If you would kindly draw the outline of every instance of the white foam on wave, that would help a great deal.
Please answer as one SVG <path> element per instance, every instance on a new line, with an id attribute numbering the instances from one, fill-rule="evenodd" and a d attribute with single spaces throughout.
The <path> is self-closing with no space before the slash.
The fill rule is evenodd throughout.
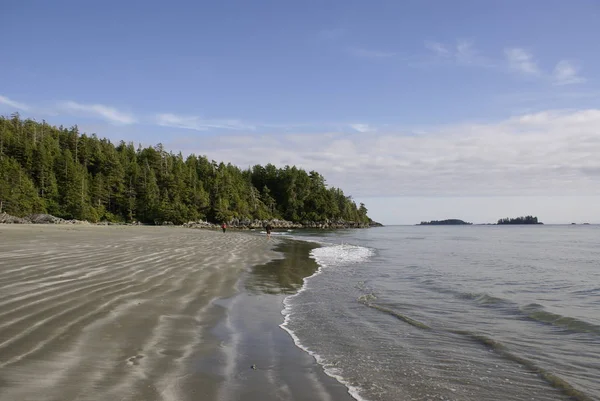
<path id="1" fill-rule="evenodd" d="M 286 236 L 290 234 L 291 230 L 289 230 L 285 232 L 279 231 L 272 231 L 271 234 L 273 236 Z M 266 231 L 260 231 L 260 234 L 266 234 Z"/>
<path id="2" fill-rule="evenodd" d="M 311 251 L 311 257 L 318 263 L 319 267 L 315 273 L 308 277 L 304 278 L 302 286 L 298 292 L 285 298 L 283 302 L 284 308 L 281 313 L 284 315 L 284 322 L 279 326 L 291 336 L 296 346 L 311 355 L 322 368 L 327 375 L 335 379 L 347 388 L 350 395 L 357 401 L 368 401 L 359 395 L 360 388 L 349 383 L 339 374 L 336 369 L 329 367 L 327 362 L 323 357 L 302 344 L 299 338 L 289 326 L 290 321 L 292 314 L 292 308 L 291 301 L 305 291 L 310 280 L 322 273 L 323 268 L 329 268 L 337 266 L 358 263 L 368 260 L 373 254 L 373 250 L 368 248 L 346 244 L 342 244 L 316 248 Z"/>
<path id="3" fill-rule="evenodd" d="M 327 267 L 357 263 L 368 260 L 373 254 L 373 250 L 365 247 L 346 244 L 339 245 L 329 246 L 313 249 L 311 255 L 321 267 Z"/>

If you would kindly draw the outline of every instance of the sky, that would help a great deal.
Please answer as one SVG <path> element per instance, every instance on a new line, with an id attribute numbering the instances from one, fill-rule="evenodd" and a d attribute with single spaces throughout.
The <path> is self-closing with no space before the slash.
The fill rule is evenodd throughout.
<path id="1" fill-rule="evenodd" d="M 4 0 L 0 17 L 0 114 L 7 116 L 17 111 L 23 117 L 69 127 L 76 124 L 81 132 L 148 146 L 160 143 L 175 153 L 202 155 L 246 168 L 256 164 L 294 165 L 322 173 L 330 186 L 340 187 L 358 202 L 365 202 L 371 217 L 386 224 L 413 224 L 424 220 L 458 218 L 477 223 L 494 222 L 500 218 L 532 214 L 547 223 L 600 223 L 600 4 L 597 0 L 515 0 L 293 1 L 79 1 Z"/>

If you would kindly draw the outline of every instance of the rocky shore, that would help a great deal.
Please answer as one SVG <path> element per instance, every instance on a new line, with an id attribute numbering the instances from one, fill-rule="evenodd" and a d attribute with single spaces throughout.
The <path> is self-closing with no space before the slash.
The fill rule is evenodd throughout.
<path id="1" fill-rule="evenodd" d="M 29 215 L 25 217 L 18 217 L 12 216 L 6 213 L 0 213 L 0 224 L 92 224 L 87 221 L 77 220 L 67 220 L 47 214 L 35 214 Z"/>
<path id="2" fill-rule="evenodd" d="M 383 226 L 378 222 L 360 223 L 341 219 L 337 220 L 329 220 L 316 222 L 312 221 L 307 221 L 300 223 L 277 219 L 265 220 L 237 219 L 233 219 L 226 223 L 228 228 L 241 230 L 262 229 L 269 223 L 274 229 L 334 229 L 363 228 Z M 0 224 L 85 224 L 90 225 L 94 224 L 99 225 L 142 225 L 139 223 L 115 223 L 107 222 L 91 223 L 87 221 L 77 220 L 67 220 L 47 214 L 33 214 L 22 218 L 9 215 L 6 213 L 0 213 Z M 221 225 L 204 221 L 197 221 L 183 224 L 182 226 L 187 228 L 206 229 L 219 229 Z M 160 225 L 174 225 L 169 222 L 164 222 Z"/>
<path id="3" fill-rule="evenodd" d="M 305 221 L 300 223 L 296 223 L 289 221 L 276 219 L 268 220 L 233 219 L 227 223 L 228 228 L 245 230 L 254 229 L 260 229 L 269 224 L 275 229 L 335 229 L 358 228 L 365 228 L 378 226 L 382 226 L 380 223 L 372 222 L 368 224 L 342 220 L 329 220 L 316 222 L 314 221 Z M 183 227 L 196 228 L 220 228 L 220 224 L 215 224 L 203 221 L 197 222 L 189 222 L 184 224 Z"/>

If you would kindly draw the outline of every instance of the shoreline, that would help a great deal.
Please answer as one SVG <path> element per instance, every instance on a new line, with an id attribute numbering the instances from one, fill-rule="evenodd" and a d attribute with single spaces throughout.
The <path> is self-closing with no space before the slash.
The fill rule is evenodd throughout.
<path id="1" fill-rule="evenodd" d="M 278 326 L 283 330 L 291 337 L 295 346 L 306 354 L 311 356 L 315 362 L 326 376 L 333 379 L 345 388 L 347 393 L 350 397 L 349 400 L 360 401 L 365 401 L 365 399 L 360 396 L 359 389 L 351 384 L 345 379 L 325 367 L 323 358 L 317 353 L 311 350 L 305 345 L 301 341 L 294 330 L 290 328 L 288 328 L 292 312 L 290 304 L 290 300 L 298 296 L 307 289 L 307 284 L 308 280 L 314 278 L 322 273 L 323 265 L 318 264 L 315 259 L 318 266 L 314 273 L 303 278 L 301 287 L 295 293 L 287 295 L 283 300 L 284 309 L 280 312 L 284 317 L 283 322 Z M 322 245 L 315 242 L 307 241 L 305 242 L 315 244 L 317 245 L 311 249 L 319 248 Z M 312 259 L 312 256 L 308 256 Z"/>
<path id="2" fill-rule="evenodd" d="M 229 298 L 216 301 L 226 309 L 226 314 L 213 330 L 221 340 L 224 348 L 212 356 L 214 360 L 229 363 L 228 374 L 221 388 L 220 399 L 244 399 L 254 401 L 266 400 L 273 401 L 280 399 L 354 401 L 349 388 L 334 377 L 327 374 L 316 358 L 297 344 L 293 334 L 282 326 L 286 320 L 284 314 L 286 297 L 293 296 L 304 288 L 304 280 L 318 271 L 319 267 L 308 253 L 319 245 L 306 241 L 292 239 L 274 240 L 273 250 L 282 256 L 263 264 L 256 265 L 242 275 L 238 282 L 239 292 Z"/>
<path id="3" fill-rule="evenodd" d="M 78 220 L 74 219 L 70 220 L 57 217 L 47 214 L 34 214 L 23 217 L 16 217 L 3 212 L 0 215 L 0 225 L 9 224 L 25 225 L 32 224 L 69 225 L 102 226 L 145 226 L 149 227 L 158 226 L 166 226 L 217 230 L 221 230 L 221 224 L 204 221 L 192 221 L 178 225 L 168 222 L 162 222 L 154 224 L 141 223 L 135 221 L 130 223 L 102 221 L 96 223 L 85 220 Z M 294 222 L 278 219 L 257 220 L 245 219 L 233 219 L 227 222 L 227 229 L 238 230 L 250 230 L 264 229 L 269 223 L 274 230 L 289 229 L 340 229 L 363 228 L 382 227 L 382 224 L 372 221 L 368 223 L 362 223 L 340 219 L 334 220 Z"/>
<path id="4" fill-rule="evenodd" d="M 193 369 L 197 360 L 202 359 L 220 345 L 211 331 L 225 313 L 215 300 L 235 295 L 235 285 L 244 271 L 277 256 L 265 238 L 239 233 L 220 233 L 161 227 L 102 227 L 47 225 L 5 225 L 0 227 L 0 325 L 0 400 L 127 400 L 152 399 L 168 401 L 194 400 L 201 394 L 207 399 L 215 399 L 220 383 L 211 372 L 200 372 Z"/>
<path id="5" fill-rule="evenodd" d="M 236 231 L 223 234 L 207 230 L 189 230 L 178 227 L 147 227 L 30 224 L 26 225 L 1 225 L 0 260 L 0 366 L 2 373 L 0 400 L 131 400 L 148 399 L 165 400 L 225 399 L 274 400 L 278 397 L 297 399 L 353 400 L 345 386 L 327 375 L 315 359 L 296 345 L 291 335 L 282 329 L 284 298 L 302 288 L 303 280 L 318 267 L 308 254 L 315 245 L 307 241 L 273 238 Z"/>

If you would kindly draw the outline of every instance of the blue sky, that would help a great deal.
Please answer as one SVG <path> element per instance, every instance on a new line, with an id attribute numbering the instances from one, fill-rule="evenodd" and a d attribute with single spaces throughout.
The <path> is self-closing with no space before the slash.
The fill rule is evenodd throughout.
<path id="1" fill-rule="evenodd" d="M 600 36 L 600 3 L 594 0 L 569 2 L 549 0 L 515 1 L 267 1 L 177 2 L 137 1 L 8 1 L 0 17 L 0 114 L 19 112 L 24 116 L 67 126 L 77 123 L 83 132 L 150 145 L 160 142 L 175 152 L 203 154 L 245 167 L 257 163 L 293 164 L 322 172 L 330 183 L 370 205 L 371 215 L 388 223 L 410 223 L 436 218 L 455 217 L 484 222 L 515 214 L 539 214 L 544 221 L 600 220 L 600 55 L 596 39 Z"/>

